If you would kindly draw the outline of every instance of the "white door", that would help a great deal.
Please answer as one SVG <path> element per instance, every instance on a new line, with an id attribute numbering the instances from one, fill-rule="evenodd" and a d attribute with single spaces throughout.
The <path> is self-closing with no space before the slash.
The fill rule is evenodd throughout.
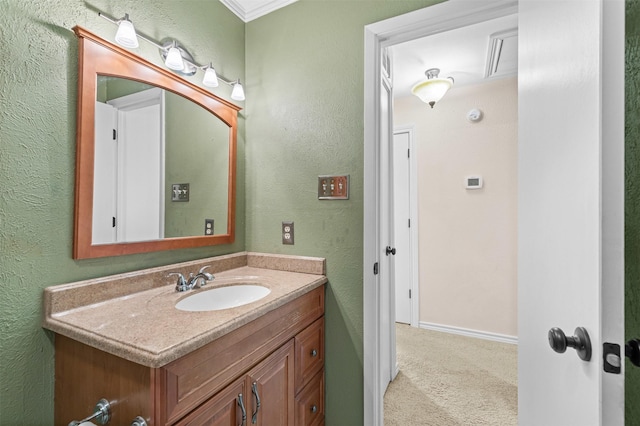
<path id="1" fill-rule="evenodd" d="M 154 88 L 124 96 L 109 101 L 118 111 L 118 190 L 117 225 L 117 241 L 143 241 L 164 238 L 164 172 L 165 160 L 164 121 L 164 95 L 162 89 Z"/>
<path id="2" fill-rule="evenodd" d="M 411 324 L 412 312 L 412 277 L 410 219 L 411 219 L 410 196 L 411 188 L 410 169 L 409 132 L 394 132 L 393 141 L 393 198 L 394 220 L 394 247 L 396 251 L 394 258 L 395 315 L 395 321 L 400 323 Z"/>
<path id="3" fill-rule="evenodd" d="M 119 191 L 120 195 L 118 237 L 120 241 L 136 241 L 155 240 L 161 238 L 161 211 L 164 207 L 161 203 L 162 189 L 158 183 L 163 172 L 161 165 L 162 154 L 160 140 L 160 105 L 153 105 L 119 112 L 119 125 L 121 157 L 120 156 Z"/>
<path id="4" fill-rule="evenodd" d="M 107 244 L 116 242 L 116 229 L 114 221 L 116 216 L 117 160 L 117 143 L 114 137 L 114 131 L 117 126 L 117 109 L 107 104 L 96 101 L 95 112 L 94 175 L 93 217 L 92 222 L 92 244 Z"/>
<path id="5" fill-rule="evenodd" d="M 519 296 L 519 422 L 520 426 L 589 425 L 620 426 L 624 424 L 624 376 L 603 372 L 602 347 L 604 341 L 623 345 L 623 217 L 624 5 L 622 0 L 484 1 L 454 0 L 365 27 L 365 139 L 364 370 L 364 424 L 381 425 L 383 420 L 381 396 L 371 384 L 381 374 L 374 369 L 381 339 L 372 337 L 380 313 L 371 310 L 386 308 L 376 300 L 370 269 L 377 253 L 368 246 L 370 233 L 379 234 L 371 215 L 381 198 L 371 194 L 378 176 L 372 162 L 378 149 L 379 92 L 379 50 L 386 46 L 514 12 L 519 12 Z M 560 327 L 571 336 L 575 327 L 585 327 L 591 337 L 593 354 L 589 362 L 580 360 L 573 349 L 561 355 L 549 348 L 547 333 L 551 327 Z"/>
<path id="6" fill-rule="evenodd" d="M 519 197 L 518 214 L 519 418 L 520 425 L 623 425 L 623 376 L 603 372 L 603 342 L 623 343 L 622 242 L 623 139 L 618 131 L 622 131 L 623 80 L 623 57 L 606 56 L 624 46 L 624 2 L 606 0 L 541 2 L 537 0 L 521 0 L 519 11 Z M 593 350 L 590 362 L 581 360 L 571 348 L 561 355 L 552 351 L 547 341 L 547 333 L 553 327 L 559 327 L 571 337 L 576 327 L 585 327 L 590 336 Z"/>

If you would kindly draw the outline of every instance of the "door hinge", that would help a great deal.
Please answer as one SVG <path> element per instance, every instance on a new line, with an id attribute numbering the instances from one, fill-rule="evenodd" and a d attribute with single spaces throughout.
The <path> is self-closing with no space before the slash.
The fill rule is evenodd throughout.
<path id="1" fill-rule="evenodd" d="M 379 266 L 378 262 L 375 262 L 373 268 L 374 275 L 377 275 L 379 272 Z"/>
<path id="2" fill-rule="evenodd" d="M 112 217 L 112 227 L 116 227 L 116 217 Z"/>
<path id="3" fill-rule="evenodd" d="M 408 222 L 408 226 L 410 229 L 411 225 L 411 220 L 409 217 Z"/>
<path id="4" fill-rule="evenodd" d="M 113 131 L 112 136 L 113 140 L 117 140 L 117 133 L 116 129 L 113 129 Z"/>
<path id="5" fill-rule="evenodd" d="M 408 155 L 407 155 L 409 159 L 410 157 L 410 149 L 407 150 Z"/>
<path id="6" fill-rule="evenodd" d="M 412 291 L 413 290 L 409 289 L 409 297 L 411 300 L 412 296 Z"/>

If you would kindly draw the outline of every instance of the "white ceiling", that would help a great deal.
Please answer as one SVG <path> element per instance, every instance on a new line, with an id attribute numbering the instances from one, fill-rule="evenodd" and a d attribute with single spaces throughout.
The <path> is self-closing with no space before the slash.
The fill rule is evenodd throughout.
<path id="1" fill-rule="evenodd" d="M 496 19 L 392 46 L 394 97 L 411 96 L 411 87 L 425 79 L 424 72 L 430 68 L 440 68 L 440 77 L 453 77 L 455 81 L 453 88 L 480 83 L 488 79 L 517 75 L 517 14 Z M 219 0 L 245 23 L 293 3 L 298 0 Z"/>
<path id="2" fill-rule="evenodd" d="M 280 8 L 296 2 L 298 0 L 220 0 L 223 4 L 241 19 L 246 22 L 256 19 Z"/>
<path id="3" fill-rule="evenodd" d="M 488 78 L 500 78 L 517 74 L 517 14 L 480 23 L 392 46 L 394 97 L 410 96 L 413 85 L 426 79 L 424 72 L 430 68 L 440 68 L 440 77 L 453 77 L 455 81 L 453 88 L 480 83 Z M 491 77 L 486 77 L 488 62 L 492 57 L 498 58 L 497 66 L 492 67 L 496 70 Z M 491 48 L 494 44 L 494 40 L 502 40 L 502 49 L 495 49 L 497 55 L 491 55 Z"/>

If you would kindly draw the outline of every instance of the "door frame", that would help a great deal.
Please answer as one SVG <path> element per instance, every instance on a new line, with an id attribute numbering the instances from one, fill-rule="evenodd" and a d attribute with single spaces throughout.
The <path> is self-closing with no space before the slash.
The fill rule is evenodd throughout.
<path id="1" fill-rule="evenodd" d="M 364 202 L 363 265 L 363 299 L 364 417 L 364 424 L 375 426 L 383 424 L 383 397 L 380 385 L 381 351 L 389 349 L 380 347 L 380 327 L 379 323 L 381 306 L 379 282 L 378 276 L 374 271 L 374 265 L 379 263 L 379 248 L 378 227 L 381 207 L 379 202 L 378 181 L 381 156 L 380 147 L 382 135 L 380 129 L 381 118 L 379 108 L 382 55 L 382 50 L 396 44 L 466 26 L 518 12 L 518 0 L 486 0 L 481 2 L 449 1 L 365 26 L 364 99 Z"/>
<path id="2" fill-rule="evenodd" d="M 453 0 L 434 6 L 365 26 L 364 149 L 364 244 L 363 269 L 364 423 L 370 425 L 383 425 L 383 402 L 378 383 L 380 355 L 378 327 L 380 304 L 376 277 L 373 272 L 373 265 L 378 261 L 377 232 L 376 228 L 379 212 L 377 180 L 380 157 L 380 112 L 378 108 L 381 50 L 395 44 L 509 14 L 518 12 L 518 0 L 487 0 L 475 3 Z M 601 4 L 603 15 L 602 25 L 603 43 L 601 77 L 601 102 L 608 107 L 602 109 L 601 140 L 608 142 L 602 144 L 601 165 L 601 236 L 602 240 L 601 307 L 603 318 L 600 331 L 602 340 L 624 345 L 624 336 L 619 334 L 619 323 L 624 321 L 624 298 L 620 299 L 624 292 L 624 259 L 623 255 L 624 227 L 624 2 L 617 0 L 604 0 Z M 601 374 L 602 418 L 596 420 L 599 424 L 624 425 L 624 388 L 624 375 Z M 601 367 L 603 359 L 594 359 Z"/>

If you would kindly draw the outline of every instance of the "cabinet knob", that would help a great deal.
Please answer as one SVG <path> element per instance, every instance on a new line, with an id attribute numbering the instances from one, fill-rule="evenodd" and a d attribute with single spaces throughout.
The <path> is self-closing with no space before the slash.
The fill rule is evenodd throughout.
<path id="1" fill-rule="evenodd" d="M 310 354 L 312 357 L 316 357 L 318 354 L 316 350 L 314 349 L 313 349 Z"/>
<path id="2" fill-rule="evenodd" d="M 310 409 L 311 413 L 316 413 L 317 411 L 318 410 L 316 405 L 312 405 Z"/>
<path id="3" fill-rule="evenodd" d="M 138 416 L 132 421 L 131 426 L 148 426 L 148 424 L 145 419 L 140 416 Z"/>

